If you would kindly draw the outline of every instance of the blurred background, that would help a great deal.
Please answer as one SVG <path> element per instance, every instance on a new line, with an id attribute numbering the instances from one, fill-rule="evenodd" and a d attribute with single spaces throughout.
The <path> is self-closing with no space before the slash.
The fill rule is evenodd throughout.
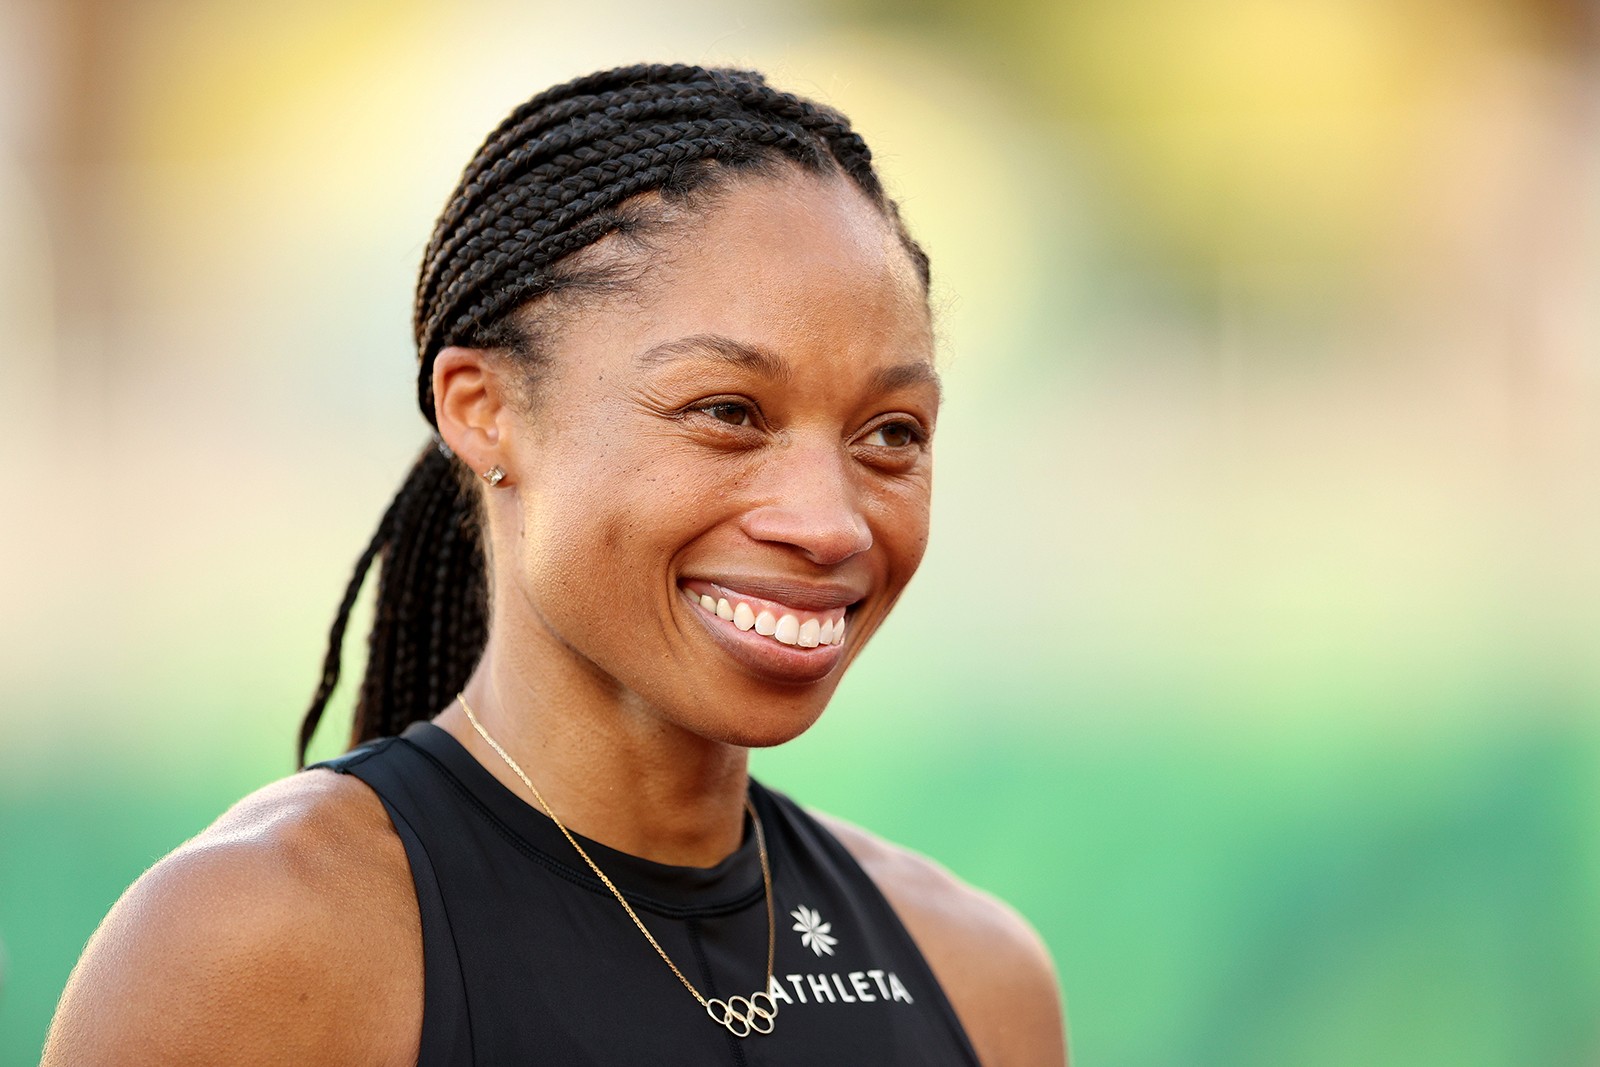
<path id="1" fill-rule="evenodd" d="M 921 576 L 814 732 L 753 762 L 767 782 L 926 852 L 1020 907 L 1053 948 L 1082 1067 L 1576 1067 L 1600 1062 L 1600 20 L 1586 0 L 795 0 L 791 2 L 442 0 L 0 0 L 0 834 L 0 1065 L 32 1064 L 71 964 L 108 906 L 138 873 L 250 790 L 292 770 L 292 741 L 346 574 L 425 434 L 411 396 L 410 291 L 429 226 L 475 145 L 510 107 L 559 79 L 641 58 L 749 64 L 852 115 L 933 258 L 949 404 L 941 425 L 935 537 Z M 348 691 L 315 751 L 338 751 Z"/>

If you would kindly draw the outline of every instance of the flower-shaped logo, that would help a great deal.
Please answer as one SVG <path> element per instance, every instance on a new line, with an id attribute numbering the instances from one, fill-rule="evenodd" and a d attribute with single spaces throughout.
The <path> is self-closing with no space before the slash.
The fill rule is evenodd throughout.
<path id="1" fill-rule="evenodd" d="M 790 913 L 797 921 L 792 929 L 802 933 L 801 941 L 804 946 L 812 949 L 816 955 L 833 954 L 837 939 L 830 934 L 831 923 L 822 922 L 819 912 L 802 905 Z"/>

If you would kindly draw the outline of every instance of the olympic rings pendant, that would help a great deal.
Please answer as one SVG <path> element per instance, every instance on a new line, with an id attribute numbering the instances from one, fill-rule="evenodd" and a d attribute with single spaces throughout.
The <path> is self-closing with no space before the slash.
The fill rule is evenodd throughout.
<path id="1" fill-rule="evenodd" d="M 728 1029 L 734 1036 L 742 1038 L 752 1033 L 769 1034 L 773 1032 L 778 1008 L 775 1001 L 769 992 L 761 991 L 752 994 L 749 998 L 734 996 L 725 1001 L 713 998 L 705 1002 L 707 1013 L 714 1021 Z M 755 1002 L 765 998 L 766 1008 Z"/>

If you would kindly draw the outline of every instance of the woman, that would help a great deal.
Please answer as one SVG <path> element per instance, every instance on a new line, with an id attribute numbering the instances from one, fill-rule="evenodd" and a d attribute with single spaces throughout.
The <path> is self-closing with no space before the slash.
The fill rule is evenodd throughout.
<path id="1" fill-rule="evenodd" d="M 437 430 L 383 520 L 344 598 L 301 751 L 337 678 L 342 628 L 369 564 L 382 557 L 380 592 L 351 754 L 262 789 L 141 877 L 112 911 L 74 972 L 52 1028 L 45 1063 L 261 1064 L 1064 1064 L 1056 986 L 1044 947 L 1016 914 L 925 860 L 834 819 L 805 811 L 747 778 L 747 750 L 789 741 L 810 726 L 916 569 L 927 539 L 932 437 L 939 403 L 924 258 L 879 185 L 865 145 L 840 116 L 737 71 L 643 65 L 590 76 L 542 93 L 508 117 L 470 163 L 426 251 L 416 304 L 420 408 Z"/>

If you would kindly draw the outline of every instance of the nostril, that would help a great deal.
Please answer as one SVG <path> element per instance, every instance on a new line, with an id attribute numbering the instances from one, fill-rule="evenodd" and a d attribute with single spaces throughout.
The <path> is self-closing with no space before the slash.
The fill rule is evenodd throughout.
<path id="1" fill-rule="evenodd" d="M 743 526 L 747 534 L 755 540 L 789 545 L 801 552 L 813 563 L 824 566 L 835 565 L 871 548 L 873 543 L 872 533 L 863 516 L 844 509 L 828 511 L 779 506 L 756 509 L 746 514 Z"/>

